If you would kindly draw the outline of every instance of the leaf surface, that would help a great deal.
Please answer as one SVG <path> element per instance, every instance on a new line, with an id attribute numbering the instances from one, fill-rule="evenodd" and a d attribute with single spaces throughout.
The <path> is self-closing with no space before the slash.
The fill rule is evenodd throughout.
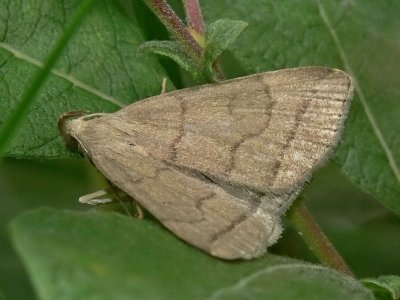
<path id="1" fill-rule="evenodd" d="M 140 299 L 240 299 L 246 297 L 253 299 L 298 299 L 302 297 L 308 299 L 373 299 L 372 294 L 356 280 L 320 266 L 303 263 L 295 260 L 271 255 L 256 260 L 245 262 L 227 262 L 213 258 L 184 243 L 153 222 L 135 219 L 112 213 L 78 213 L 46 209 L 41 209 L 21 215 L 12 224 L 13 240 L 27 267 L 39 295 L 43 299 L 85 299 L 89 298 L 104 299 L 129 299 L 133 297 Z"/>

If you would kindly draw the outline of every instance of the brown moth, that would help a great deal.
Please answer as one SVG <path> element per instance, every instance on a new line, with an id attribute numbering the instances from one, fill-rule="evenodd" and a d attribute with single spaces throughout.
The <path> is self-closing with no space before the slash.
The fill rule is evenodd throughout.
<path id="1" fill-rule="evenodd" d="M 131 196 L 152 214 L 166 227 L 182 239 L 214 256 L 225 259 L 249 259 L 263 255 L 267 247 L 275 243 L 282 231 L 280 218 L 296 197 L 315 169 L 322 164 L 339 140 L 352 95 L 351 78 L 343 71 L 321 67 L 304 67 L 263 73 L 212 84 L 179 90 L 146 99 L 127 106 L 114 113 L 88 115 L 66 120 L 63 125 L 64 134 L 76 141 L 80 148 L 94 164 L 111 182 Z"/>

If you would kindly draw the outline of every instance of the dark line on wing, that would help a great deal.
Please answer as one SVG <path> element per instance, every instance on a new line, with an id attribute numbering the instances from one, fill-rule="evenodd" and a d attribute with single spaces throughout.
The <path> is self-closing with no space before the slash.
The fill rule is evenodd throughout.
<path id="1" fill-rule="evenodd" d="M 261 198 L 267 194 L 259 191 L 249 190 L 245 187 L 236 186 L 238 187 L 231 186 L 235 189 L 243 189 L 248 190 L 247 197 L 238 196 L 229 189 L 225 188 L 218 180 L 212 177 L 195 170 L 170 164 L 166 162 L 171 168 L 183 173 L 186 175 L 215 186 L 215 187 L 223 189 L 226 193 L 247 203 L 246 212 L 237 217 L 227 226 L 211 236 L 209 240 L 211 244 L 223 235 L 232 231 L 239 225 L 251 216 L 254 216 L 261 204 Z M 217 195 L 214 191 L 210 194 L 196 200 L 195 207 L 200 210 L 202 217 L 199 219 L 190 221 L 186 220 L 182 221 L 182 220 L 159 218 L 160 221 L 165 222 L 170 222 L 183 223 L 195 225 L 207 221 L 205 214 L 202 209 L 204 202 L 213 198 Z M 224 182 L 228 184 L 230 182 Z"/>
<path id="2" fill-rule="evenodd" d="M 294 125 L 289 132 L 289 133 L 286 138 L 285 143 L 281 150 L 281 152 L 278 159 L 277 158 L 277 163 L 273 166 L 271 171 L 272 175 L 272 179 L 271 186 L 273 186 L 277 178 L 277 176 L 281 167 L 283 158 L 285 154 L 287 149 L 289 148 L 291 143 L 294 139 L 301 122 L 301 120 L 310 105 L 310 103 L 309 99 L 306 99 L 302 104 L 300 108 L 297 112 L 295 116 L 295 121 Z"/>
<path id="3" fill-rule="evenodd" d="M 337 116 L 341 117 L 343 113 L 342 109 L 340 112 L 341 113 L 328 113 L 318 112 L 319 111 L 317 110 L 311 110 L 309 111 L 315 113 L 317 112 L 320 114 L 318 115 L 329 116 Z M 275 108 L 274 113 L 278 115 L 278 114 L 282 116 L 292 116 L 293 114 L 284 110 L 280 110 L 276 109 Z M 323 106 L 322 108 L 324 108 Z M 328 107 L 327 109 L 329 109 Z"/>
<path id="4" fill-rule="evenodd" d="M 320 100 L 334 102 L 345 102 L 346 98 L 347 97 L 334 97 L 323 94 L 329 94 L 332 92 L 328 92 L 305 90 L 308 93 L 299 93 L 302 92 L 298 90 L 294 90 L 298 92 L 296 93 L 290 92 L 289 95 L 291 98 L 296 97 L 299 99 L 312 96 L 313 93 L 317 93 L 319 94 L 314 94 L 313 100 Z M 288 95 L 288 91 L 282 90 L 281 94 Z M 276 94 L 279 94 L 279 91 L 276 91 Z M 274 92 L 275 94 L 275 89 Z"/>
<path id="5" fill-rule="evenodd" d="M 216 196 L 216 193 L 212 192 L 210 194 L 195 200 L 194 207 L 199 210 L 201 214 L 201 218 L 197 219 L 190 220 L 186 220 L 170 218 L 158 218 L 160 221 L 165 222 L 183 223 L 188 224 L 194 225 L 199 224 L 207 220 L 208 219 L 204 216 L 207 215 L 202 211 L 202 206 L 204 202 L 213 198 Z"/>
<path id="6" fill-rule="evenodd" d="M 187 109 L 186 105 L 185 100 L 184 98 L 178 95 L 176 95 L 180 103 L 180 110 L 181 108 L 180 117 L 180 123 L 179 134 L 173 141 L 170 146 L 171 150 L 171 154 L 170 161 L 174 162 L 177 158 L 178 151 L 177 147 L 183 138 L 185 134 L 184 126 L 185 120 L 185 116 Z"/>
<path id="7" fill-rule="evenodd" d="M 240 215 L 236 218 L 227 226 L 216 233 L 210 237 L 210 242 L 212 243 L 214 242 L 223 235 L 228 233 L 232 231 L 239 225 L 249 218 L 249 217 L 254 215 L 259 207 L 261 203 L 261 199 L 257 197 L 253 197 L 252 199 L 247 202 L 250 204 L 250 212 L 248 213 L 244 213 Z"/>
<path id="8" fill-rule="evenodd" d="M 261 83 L 264 87 L 264 91 L 266 95 L 264 111 L 264 114 L 266 118 L 265 126 L 259 132 L 245 135 L 237 142 L 231 146 L 230 151 L 230 162 L 228 166 L 225 171 L 225 177 L 229 177 L 232 171 L 235 169 L 236 161 L 235 157 L 238 149 L 243 143 L 249 139 L 262 135 L 269 127 L 273 108 L 275 106 L 276 102 L 272 97 L 269 85 L 265 83 L 262 76 L 256 77 Z"/>

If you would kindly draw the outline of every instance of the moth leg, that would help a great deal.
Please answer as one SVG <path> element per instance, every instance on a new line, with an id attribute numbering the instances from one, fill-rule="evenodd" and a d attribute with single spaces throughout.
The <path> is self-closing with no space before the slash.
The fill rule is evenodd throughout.
<path id="1" fill-rule="evenodd" d="M 139 219 L 143 219 L 144 215 L 144 213 L 141 207 L 138 202 L 125 192 L 124 191 L 120 189 L 107 179 L 107 183 L 108 182 L 110 187 L 114 194 L 116 199 L 121 205 L 125 211 L 129 216 L 133 216 L 128 208 L 125 204 L 125 202 L 129 202 L 130 206 L 134 209 L 135 213 L 135 217 Z"/>
<path id="2" fill-rule="evenodd" d="M 160 94 L 163 94 L 167 92 L 167 79 L 165 76 L 162 81 L 161 87 L 161 91 Z"/>
<path id="3" fill-rule="evenodd" d="M 114 185 L 107 179 L 107 181 L 111 190 L 112 190 L 115 196 L 117 202 L 119 202 L 122 207 L 127 214 L 128 216 L 132 216 L 131 212 L 125 204 L 125 202 L 131 202 L 131 197 Z"/>
<path id="4" fill-rule="evenodd" d="M 136 200 L 132 198 L 130 202 L 131 205 L 135 211 L 136 212 L 135 217 L 139 219 L 143 219 L 144 218 L 144 214 L 143 210 L 140 205 Z"/>
<path id="5" fill-rule="evenodd" d="M 144 213 L 137 201 L 136 201 L 123 191 L 109 182 L 109 188 L 102 190 L 97 191 L 80 197 L 78 202 L 85 204 L 94 206 L 98 205 L 109 204 L 118 202 L 123 208 L 127 215 L 132 216 L 130 210 L 125 203 L 128 202 L 135 212 L 135 217 L 141 219 L 144 217 Z"/>
<path id="6" fill-rule="evenodd" d="M 115 201 L 111 198 L 107 197 L 103 198 L 103 196 L 107 196 L 110 194 L 105 190 L 101 190 L 88 194 L 84 195 L 79 198 L 79 202 L 84 204 L 93 205 L 106 204 L 114 202 Z"/>
<path id="7" fill-rule="evenodd" d="M 97 191 L 80 197 L 79 202 L 84 204 L 96 206 L 95 205 L 109 204 L 118 202 L 120 203 L 129 202 L 132 200 L 125 197 L 125 199 L 119 195 L 117 190 L 113 188 L 109 187 L 109 188 L 102 190 Z"/>

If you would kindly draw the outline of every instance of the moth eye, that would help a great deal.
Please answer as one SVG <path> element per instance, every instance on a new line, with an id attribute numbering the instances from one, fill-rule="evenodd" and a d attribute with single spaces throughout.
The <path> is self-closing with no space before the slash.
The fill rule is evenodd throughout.
<path id="1" fill-rule="evenodd" d="M 126 143 L 130 146 L 136 146 L 135 142 L 131 141 L 129 141 Z"/>
<path id="2" fill-rule="evenodd" d="M 65 138 L 64 139 L 68 148 L 73 151 L 76 151 L 83 154 L 81 148 L 82 150 L 82 148 L 79 141 L 73 136 L 71 135 L 67 135 L 63 137 Z"/>
<path id="3" fill-rule="evenodd" d="M 63 131 L 61 131 L 61 134 L 66 145 L 68 149 L 72 150 L 72 151 L 81 153 L 84 156 L 83 150 L 80 142 L 74 136 L 67 132 Z"/>

